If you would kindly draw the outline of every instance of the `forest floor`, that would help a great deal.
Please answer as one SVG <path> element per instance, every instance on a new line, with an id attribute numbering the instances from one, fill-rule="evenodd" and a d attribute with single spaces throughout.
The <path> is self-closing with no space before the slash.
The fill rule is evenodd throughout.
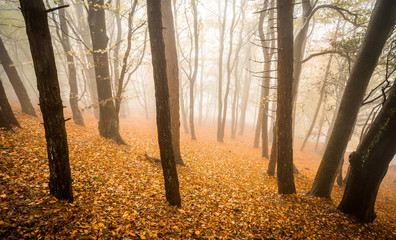
<path id="1" fill-rule="evenodd" d="M 73 239 L 249 239 L 396 239 L 396 167 L 391 167 L 380 188 L 376 204 L 377 219 L 372 224 L 362 224 L 336 210 L 344 189 L 335 185 L 331 200 L 303 196 L 310 188 L 321 158 L 315 153 L 295 151 L 294 160 L 301 173 L 294 176 L 298 194 L 284 196 L 277 194 L 276 178 L 265 175 L 268 159 L 260 157 L 260 149 L 252 149 L 252 138 L 247 136 L 234 140 L 226 139 L 224 143 L 217 143 L 213 126 L 197 128 L 197 141 L 190 140 L 189 135 L 182 133 L 181 140 L 182 155 L 187 167 L 178 167 L 182 204 L 181 208 L 171 207 L 165 202 L 162 171 L 159 165 L 146 160 L 144 154 L 159 157 L 155 122 L 137 118 L 121 119 L 121 134 L 129 146 L 121 146 L 98 136 L 97 123 L 93 118 L 86 119 L 86 127 L 81 127 L 67 121 L 67 128 L 73 183 L 74 203 L 59 201 L 49 195 L 48 182 L 49 174 L 43 126 L 40 119 L 17 113 L 16 115 L 22 126 L 13 133 L 0 131 L 0 238 L 17 239 L 25 238 L 44 239 L 62 238 Z"/>

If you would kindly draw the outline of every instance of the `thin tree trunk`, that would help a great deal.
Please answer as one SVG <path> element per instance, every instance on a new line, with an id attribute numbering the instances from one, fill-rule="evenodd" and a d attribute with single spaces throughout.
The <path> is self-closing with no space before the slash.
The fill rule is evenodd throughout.
<path id="1" fill-rule="evenodd" d="M 11 84 L 12 85 L 20 103 L 23 112 L 32 116 L 36 116 L 36 114 L 25 87 L 23 84 L 22 80 L 21 80 L 13 62 L 10 57 L 5 47 L 1 38 L 0 39 L 0 60 L 7 75 Z"/>
<path id="2" fill-rule="evenodd" d="M 32 55 L 34 67 L 37 79 L 37 84 L 40 95 L 39 100 L 44 123 L 45 132 L 50 173 L 50 179 L 49 183 L 50 193 L 58 199 L 65 199 L 72 203 L 73 199 L 71 174 L 69 160 L 67 137 L 63 112 L 63 106 L 60 94 L 60 90 L 51 39 L 50 31 L 48 26 L 47 13 L 42 0 L 20 0 L 21 10 L 25 20 L 26 26 L 26 30 Z"/>
<path id="3" fill-rule="evenodd" d="M 344 92 L 333 130 L 331 135 L 322 160 L 316 175 L 314 182 L 309 194 L 314 196 L 330 198 L 331 190 L 336 176 L 338 165 L 343 153 L 346 148 L 354 127 L 355 122 L 369 81 L 376 66 L 384 45 L 394 27 L 396 19 L 396 1 L 390 0 L 378 0 L 372 14 L 366 34 L 353 67 Z"/>
<path id="4" fill-rule="evenodd" d="M 194 140 L 196 140 L 195 128 L 194 123 L 194 104 L 195 100 L 194 93 L 194 89 L 197 77 L 198 67 L 198 55 L 199 51 L 198 44 L 199 39 L 198 38 L 198 19 L 197 4 L 195 0 L 191 0 L 192 10 L 193 10 L 194 22 L 193 26 L 194 30 L 193 39 L 194 37 L 194 68 L 192 76 L 190 80 L 190 114 L 189 118 L 191 137 Z"/>
<path id="5" fill-rule="evenodd" d="M 156 103 L 158 139 L 160 149 L 161 161 L 165 184 L 166 200 L 172 205 L 181 207 L 181 201 L 179 189 L 179 184 L 174 155 L 171 126 L 171 116 L 169 98 L 169 93 L 166 62 L 165 51 L 165 42 L 164 44 L 161 10 L 161 0 L 151 0 L 147 2 L 147 7 L 148 23 L 152 56 L 153 72 L 154 76 Z"/>
<path id="6" fill-rule="evenodd" d="M 311 123 L 310 127 L 305 137 L 302 145 L 300 149 L 300 151 L 303 151 L 308 140 L 311 134 L 314 127 L 320 110 L 323 100 L 325 97 L 326 88 L 328 75 L 329 75 L 332 58 L 333 55 L 330 55 L 326 69 L 324 78 L 323 83 L 321 88 L 320 93 L 319 99 L 315 110 L 314 116 Z"/>
<path id="7" fill-rule="evenodd" d="M 239 124 L 239 134 L 241 137 L 244 133 L 246 116 L 247 106 L 249 99 L 249 94 L 252 76 L 251 72 L 250 71 L 251 66 L 249 58 L 251 49 L 251 47 L 249 47 L 248 53 L 246 58 L 245 61 L 247 64 L 247 69 L 245 72 L 245 76 L 243 92 L 241 104 L 241 112 Z"/>
<path id="8" fill-rule="evenodd" d="M 217 141 L 219 142 L 223 142 L 224 138 L 224 130 L 222 130 L 222 116 L 223 104 L 222 99 L 223 77 L 223 62 L 224 44 L 225 30 L 225 26 L 226 22 L 228 1 L 225 1 L 224 11 L 222 16 L 223 18 L 221 22 L 220 32 L 219 51 L 219 58 L 218 81 L 219 81 L 218 88 L 218 104 L 217 133 Z M 221 19 L 221 13 L 220 15 L 219 19 L 220 17 Z M 220 11 L 220 6 L 219 9 Z"/>
<path id="9" fill-rule="evenodd" d="M 74 60 L 72 53 L 73 52 L 71 48 L 68 33 L 68 26 L 67 28 L 65 8 L 59 9 L 59 13 L 61 33 L 61 40 L 62 46 L 66 55 L 67 64 L 68 68 L 69 76 L 69 84 L 70 88 L 69 101 L 72 112 L 73 117 L 73 121 L 78 125 L 84 126 L 83 118 L 78 106 L 78 96 L 77 75 Z M 64 0 L 59 0 L 59 6 L 64 6 Z"/>

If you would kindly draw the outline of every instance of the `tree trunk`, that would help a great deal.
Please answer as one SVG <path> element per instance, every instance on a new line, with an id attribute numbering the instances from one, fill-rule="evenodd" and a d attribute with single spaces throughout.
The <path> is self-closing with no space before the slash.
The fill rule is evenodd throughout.
<path id="1" fill-rule="evenodd" d="M 251 50 L 251 47 L 249 46 L 247 57 L 245 61 L 247 65 L 247 71 L 245 71 L 245 78 L 243 86 L 243 92 L 241 104 L 241 113 L 239 123 L 239 134 L 241 137 L 244 133 L 246 116 L 247 106 L 249 99 L 249 94 L 252 76 L 250 69 L 251 69 L 251 66 L 249 58 Z"/>
<path id="2" fill-rule="evenodd" d="M 379 187 L 388 169 L 389 164 L 396 153 L 396 84 L 394 83 L 385 104 L 365 137 L 350 159 L 350 169 L 343 197 L 338 207 L 343 212 L 354 216 L 365 222 L 373 222 L 376 216 L 374 211 L 374 207 Z M 396 11 L 392 11 L 388 13 L 396 16 Z M 377 4 L 381 5 L 381 1 Z M 387 1 L 392 3 L 392 0 Z M 388 6 L 388 9 L 393 9 Z"/>
<path id="3" fill-rule="evenodd" d="M 20 127 L 20 125 L 16 118 L 14 114 L 7 98 L 6 95 L 2 82 L 2 79 L 0 79 L 0 108 L 2 112 L 3 117 L 5 122 L 7 122 L 8 123 L 1 127 L 5 127 L 8 128 L 8 125 L 13 125 L 19 127 Z"/>
<path id="4" fill-rule="evenodd" d="M 148 23 L 152 56 L 152 60 L 155 88 L 157 119 L 158 140 L 160 149 L 161 161 L 165 183 L 166 199 L 172 205 L 181 207 L 181 201 L 179 189 L 179 184 L 175 161 L 174 155 L 171 126 L 171 117 L 169 99 L 169 93 L 166 62 L 165 51 L 165 45 L 163 35 L 163 31 L 161 15 L 161 0 L 152 0 L 147 2 L 147 7 Z"/>
<path id="5" fill-rule="evenodd" d="M 179 87 L 179 99 L 181 116 L 182 124 L 183 128 L 185 133 L 188 134 L 189 132 L 187 121 L 186 111 L 184 101 L 183 85 L 180 77 L 180 72 L 178 71 Z M 177 16 L 176 0 L 173 0 L 173 4 L 174 24 L 174 29 L 176 37 L 175 38 L 175 46 L 177 46 L 178 46 L 179 38 L 179 36 L 177 24 L 178 23 Z M 177 62 L 179 62 L 179 58 L 177 58 Z M 175 47 L 176 49 L 177 51 L 177 48 Z"/>
<path id="6" fill-rule="evenodd" d="M 177 52 L 176 46 L 175 31 L 174 27 L 172 10 L 171 1 L 161 0 L 162 12 L 163 34 L 164 41 L 165 47 L 165 52 L 167 71 L 167 76 L 169 88 L 169 100 L 171 116 L 171 125 L 173 146 L 175 161 L 176 163 L 184 166 L 185 165 L 182 159 L 180 151 L 180 123 L 179 100 L 179 72 Z"/>
<path id="7" fill-rule="evenodd" d="M 199 39 L 198 38 L 198 20 L 197 3 L 195 0 L 191 0 L 192 10 L 193 10 L 194 24 L 193 23 L 194 32 L 193 36 L 194 40 L 194 68 L 192 76 L 190 80 L 190 114 L 189 118 L 191 137 L 194 140 L 196 140 L 195 128 L 194 123 L 194 103 L 195 99 L 194 94 L 194 89 L 197 77 L 198 67 L 198 50 L 199 52 L 198 43 Z"/>
<path id="8" fill-rule="evenodd" d="M 69 84 L 70 88 L 69 101 L 71 108 L 73 117 L 73 121 L 78 125 L 84 126 L 83 118 L 78 106 L 78 94 L 77 77 L 75 65 L 69 40 L 67 22 L 66 24 L 66 19 L 65 8 L 61 8 L 59 11 L 60 26 L 61 30 L 62 46 L 66 55 L 67 64 L 68 68 L 69 76 Z M 59 6 L 64 6 L 64 0 L 59 0 Z"/>
<path id="9" fill-rule="evenodd" d="M 47 150 L 49 162 L 50 176 L 49 188 L 52 195 L 59 199 L 63 199 L 73 202 L 71 172 L 70 170 L 68 148 L 67 137 L 63 112 L 63 105 L 60 95 L 60 91 L 50 33 L 48 25 L 47 13 L 42 0 L 20 0 L 21 10 L 25 20 L 27 34 L 33 59 L 34 67 L 37 79 L 37 84 L 40 96 L 39 97 L 40 106 L 44 122 L 45 134 L 47 142 Z"/>
<path id="10" fill-rule="evenodd" d="M 75 4 L 76 13 L 78 20 L 79 18 L 78 25 L 78 31 L 81 36 L 84 47 L 84 49 L 89 52 L 84 52 L 87 64 L 86 67 L 86 73 L 88 81 L 88 89 L 90 101 L 93 111 L 94 115 L 97 120 L 99 119 L 99 114 L 98 99 L 95 72 L 93 55 L 92 54 L 92 47 L 92 41 L 90 36 L 89 27 L 86 21 L 83 16 L 85 16 L 83 9 L 83 3 L 80 4 Z"/>
<path id="11" fill-rule="evenodd" d="M 219 81 L 218 88 L 218 108 L 217 129 L 217 141 L 219 142 L 223 142 L 224 138 L 224 130 L 222 127 L 222 114 L 223 104 L 222 99 L 223 77 L 223 58 L 224 48 L 225 26 L 226 22 L 227 12 L 228 1 L 225 1 L 224 11 L 222 16 L 223 18 L 221 22 L 220 32 L 219 51 L 219 58 L 218 81 Z M 220 6 L 219 9 L 220 11 Z"/>
<path id="12" fill-rule="evenodd" d="M 356 119 L 368 84 L 372 74 L 377 64 L 378 59 L 382 51 L 384 45 L 394 26 L 396 18 L 396 1 L 390 0 L 378 0 L 373 11 L 366 34 L 353 67 L 342 98 L 339 111 L 335 123 L 334 128 L 332 132 L 321 163 L 317 173 L 312 187 L 309 194 L 314 196 L 330 198 L 331 190 L 334 183 L 339 162 L 351 136 Z"/>
<path id="13" fill-rule="evenodd" d="M 278 192 L 281 194 L 291 194 L 296 192 L 295 188 L 293 172 L 293 153 L 292 122 L 293 100 L 292 94 L 293 76 L 293 1 L 291 0 L 277 1 L 277 10 L 278 16 L 277 20 L 278 42 L 278 62 L 277 66 L 278 84 L 278 90 L 276 134 L 277 148 L 277 172 Z"/>
<path id="14" fill-rule="evenodd" d="M 277 147 L 276 142 L 277 144 L 276 133 L 276 123 L 275 126 L 273 128 L 273 140 L 271 150 L 270 159 L 267 171 L 267 174 L 270 176 L 274 176 L 275 174 L 277 159 Z"/>
<path id="15" fill-rule="evenodd" d="M 108 38 L 106 34 L 106 29 L 105 14 L 103 6 L 104 6 L 104 0 L 89 0 L 89 6 L 88 19 L 92 42 L 97 88 L 99 104 L 99 123 L 98 125 L 100 136 L 111 139 L 120 144 L 126 144 L 121 137 L 119 133 L 119 128 L 118 117 L 116 111 L 112 94 L 110 77 L 109 74 L 109 65 L 107 49 Z"/>
<path id="16" fill-rule="evenodd" d="M 0 39 L 0 60 L 7 75 L 12 85 L 20 103 L 23 112 L 32 116 L 36 116 L 36 114 L 25 87 L 23 84 L 22 80 L 21 80 L 13 62 L 10 57 L 5 47 L 1 38 Z"/>

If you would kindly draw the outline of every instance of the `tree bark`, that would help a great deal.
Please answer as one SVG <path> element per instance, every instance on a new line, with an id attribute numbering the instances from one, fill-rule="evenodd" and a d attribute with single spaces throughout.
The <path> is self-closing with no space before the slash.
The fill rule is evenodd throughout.
<path id="1" fill-rule="evenodd" d="M 181 201 L 179 189 L 179 184 L 175 161 L 174 155 L 171 126 L 171 117 L 169 101 L 169 93 L 165 52 L 165 46 L 163 34 L 161 7 L 161 0 L 151 0 L 147 2 L 147 7 L 148 23 L 152 56 L 152 60 L 155 88 L 157 119 L 158 140 L 160 149 L 161 161 L 165 183 L 166 199 L 172 205 L 181 207 Z"/>
<path id="2" fill-rule="evenodd" d="M 5 47 L 1 38 L 0 39 L 0 60 L 7 75 L 9 79 L 9 80 L 13 87 L 21 106 L 23 112 L 32 116 L 36 117 L 36 114 L 34 108 L 28 95 L 25 87 L 23 84 L 22 80 L 21 80 L 13 62 L 10 57 Z"/>
<path id="3" fill-rule="evenodd" d="M 111 139 L 120 144 L 126 144 L 119 134 L 119 123 L 112 94 L 110 77 L 109 74 L 109 63 L 107 49 L 108 38 L 106 32 L 106 27 L 104 7 L 104 0 L 88 0 L 89 6 L 88 19 L 92 42 L 97 88 L 99 104 L 99 123 L 98 125 L 100 136 Z"/>
<path id="4" fill-rule="evenodd" d="M 43 116 L 49 163 L 50 175 L 49 188 L 52 195 L 59 199 L 63 199 L 73 202 L 71 173 L 70 169 L 67 137 L 63 112 L 63 105 L 60 95 L 60 91 L 50 33 L 48 25 L 47 13 L 42 0 L 20 0 L 21 10 L 25 20 L 27 34 L 33 59 L 39 93 L 40 108 Z"/>
<path id="5" fill-rule="evenodd" d="M 268 175 L 270 176 L 274 176 L 275 174 L 277 159 L 277 148 L 276 141 L 277 143 L 276 135 L 276 123 L 275 126 L 273 128 L 273 140 L 271 150 L 270 158 L 268 167 L 267 172 Z"/>
<path id="6" fill-rule="evenodd" d="M 277 40 L 278 44 L 278 64 L 277 68 L 278 80 L 278 90 L 276 134 L 277 148 L 277 172 L 278 192 L 281 194 L 291 194 L 296 192 L 293 173 L 293 153 L 292 122 L 293 100 L 292 94 L 293 82 L 293 0 L 285 0 L 283 1 L 277 1 L 277 26 L 278 36 Z"/>
<path id="7" fill-rule="evenodd" d="M 20 127 L 20 125 L 15 116 L 10 105 L 8 100 L 2 83 L 2 79 L 0 79 L 0 109 L 1 109 L 4 120 L 4 121 L 9 123 L 2 127 L 4 127 L 8 128 L 8 125 L 13 125 L 19 127 Z"/>
<path id="8" fill-rule="evenodd" d="M 223 142 L 224 138 L 224 130 L 222 127 L 222 114 L 223 104 L 222 99 L 223 77 L 223 62 L 224 44 L 225 30 L 225 26 L 226 22 L 228 1 L 225 1 L 224 11 L 223 14 L 223 18 L 221 22 L 220 32 L 219 51 L 219 57 L 218 82 L 219 80 L 218 89 L 218 108 L 217 129 L 217 141 L 219 142 Z M 219 9 L 220 11 L 220 6 Z"/>
<path id="9" fill-rule="evenodd" d="M 167 75 L 169 90 L 169 100 L 171 115 L 171 125 L 173 146 L 175 161 L 176 163 L 184 166 L 185 165 L 182 159 L 180 151 L 180 123 L 179 100 L 179 72 L 177 52 L 176 45 L 175 33 L 172 10 L 171 2 L 166 0 L 161 0 L 162 12 L 163 33 L 165 48 L 165 52 L 167 71 Z"/>
<path id="10" fill-rule="evenodd" d="M 334 183 L 339 162 L 351 136 L 356 119 L 368 84 L 372 74 L 377 64 L 378 59 L 382 51 L 383 47 L 391 32 L 395 24 L 396 18 L 396 1 L 390 0 L 378 0 L 373 11 L 366 34 L 353 67 L 343 95 L 335 123 L 334 128 L 332 132 L 322 160 L 318 170 L 312 187 L 308 194 L 313 196 L 330 198 L 331 190 Z"/>
<path id="11" fill-rule="evenodd" d="M 83 118 L 78 106 L 78 96 L 77 75 L 76 70 L 69 39 L 68 34 L 68 29 L 67 25 L 66 20 L 65 8 L 59 9 L 59 13 L 61 33 L 61 40 L 62 46 L 66 55 L 67 64 L 68 68 L 69 76 L 69 83 L 70 89 L 69 100 L 70 106 L 72 111 L 73 121 L 78 125 L 84 126 Z M 59 0 L 59 6 L 64 6 L 64 0 Z"/>
<path id="12" fill-rule="evenodd" d="M 198 43 L 199 39 L 198 38 L 198 19 L 197 4 L 195 0 L 191 0 L 191 4 L 192 8 L 194 21 L 193 25 L 194 31 L 193 35 L 194 41 L 194 68 L 191 79 L 190 80 L 190 109 L 189 113 L 190 113 L 189 119 L 190 127 L 191 139 L 196 140 L 195 128 L 194 121 L 194 103 L 195 99 L 194 94 L 194 89 L 197 77 L 198 67 L 198 50 L 199 52 Z"/>
<path id="13" fill-rule="evenodd" d="M 376 216 L 374 211 L 374 207 L 379 187 L 388 169 L 389 164 L 396 153 L 396 84 L 394 83 L 385 104 L 378 115 L 367 134 L 350 159 L 350 169 L 343 197 L 338 207 L 342 212 L 353 215 L 364 222 L 373 222 Z M 392 0 L 388 0 L 390 3 Z"/>

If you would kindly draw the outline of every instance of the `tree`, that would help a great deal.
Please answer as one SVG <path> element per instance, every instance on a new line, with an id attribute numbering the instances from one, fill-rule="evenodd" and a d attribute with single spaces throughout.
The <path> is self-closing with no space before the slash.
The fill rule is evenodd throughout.
<path id="1" fill-rule="evenodd" d="M 72 112 L 73 117 L 73 121 L 78 125 L 84 126 L 84 123 L 82 115 L 78 106 L 78 96 L 77 75 L 74 60 L 68 34 L 68 28 L 66 20 L 66 13 L 64 7 L 59 10 L 59 17 L 61 32 L 61 43 L 63 48 L 66 55 L 68 70 L 69 75 L 68 75 L 70 90 L 69 97 L 69 101 Z M 59 0 L 59 6 L 64 6 L 64 0 Z"/>
<path id="2" fill-rule="evenodd" d="M 21 106 L 23 112 L 32 116 L 36 116 L 36 114 L 25 87 L 21 79 L 20 78 L 15 66 L 8 53 L 1 38 L 0 39 L 0 60 L 7 75 L 13 87 Z"/>
<path id="3" fill-rule="evenodd" d="M 218 70 L 218 78 L 219 82 L 218 87 L 218 107 L 217 128 L 217 141 L 219 142 L 223 142 L 224 136 L 224 129 L 222 132 L 222 115 L 223 103 L 222 99 L 223 77 L 223 57 L 224 49 L 225 27 L 227 16 L 227 12 L 228 0 L 224 0 L 225 3 L 223 15 L 222 16 L 220 12 L 218 18 L 220 25 L 219 53 Z M 220 2 L 219 0 L 219 12 L 221 11 Z"/>
<path id="4" fill-rule="evenodd" d="M 88 19 L 92 42 L 93 50 L 94 63 L 98 95 L 99 107 L 99 123 L 98 125 L 100 136 L 111 139 L 120 144 L 126 144 L 119 134 L 119 122 L 115 107 L 114 100 L 112 94 L 109 70 L 109 63 L 107 50 L 108 38 L 106 32 L 106 27 L 104 5 L 104 0 L 88 0 L 89 9 L 88 14 Z"/>
<path id="5" fill-rule="evenodd" d="M 353 66 L 345 89 L 343 95 L 332 132 L 322 160 L 318 170 L 312 187 L 308 194 L 314 196 L 330 198 L 331 190 L 334 182 L 341 157 L 346 148 L 354 127 L 357 116 L 364 97 L 365 92 L 372 74 L 377 64 L 378 59 L 382 51 L 384 45 L 394 27 L 396 19 L 396 2 L 392 0 L 377 0 L 376 4 L 371 17 L 366 34 L 361 46 L 355 62 Z"/>
<path id="6" fill-rule="evenodd" d="M 343 197 L 338 207 L 338 209 L 345 213 L 350 214 L 358 218 L 364 222 L 373 222 L 376 216 L 374 209 L 375 202 L 380 184 L 388 169 L 389 164 L 396 153 L 396 85 L 394 82 L 392 88 L 383 107 L 366 135 L 357 149 L 352 155 L 350 159 L 350 168 Z"/>
<path id="7" fill-rule="evenodd" d="M 45 135 L 47 143 L 47 150 L 49 163 L 50 175 L 49 188 L 52 195 L 59 199 L 63 199 L 73 202 L 71 173 L 70 169 L 67 137 L 63 112 L 63 106 L 60 94 L 60 90 L 52 45 L 51 41 L 51 37 L 48 25 L 47 14 L 50 10 L 46 10 L 42 0 L 20 0 L 21 10 L 25 20 L 26 26 L 26 30 L 30 46 L 38 86 L 40 107 L 44 121 Z"/>
<path id="8" fill-rule="evenodd" d="M 0 81 L 0 107 L 3 117 L 2 122 L 6 122 L 2 124 L 1 123 L 0 127 L 6 127 L 8 130 L 10 127 L 10 125 L 14 125 L 15 126 L 20 127 L 20 125 L 15 116 L 10 105 L 5 92 L 2 82 L 1 78 Z"/>
<path id="9" fill-rule="evenodd" d="M 180 123 L 179 100 L 179 73 L 176 43 L 171 1 L 161 0 L 162 14 L 163 31 L 163 35 L 165 47 L 165 52 L 167 71 L 167 75 L 169 90 L 169 100 L 171 115 L 171 123 L 173 147 L 175 160 L 176 164 L 184 165 L 181 155 L 180 150 Z"/>
<path id="10" fill-rule="evenodd" d="M 277 29 L 278 35 L 277 39 L 278 47 L 277 73 L 278 79 L 278 85 L 277 94 L 278 98 L 277 103 L 276 123 L 277 159 L 277 169 L 278 191 L 281 194 L 290 194 L 296 192 L 294 183 L 293 168 L 293 146 L 292 122 L 293 100 L 292 96 L 293 74 L 293 0 L 285 0 L 283 1 L 277 1 Z"/>
<path id="11" fill-rule="evenodd" d="M 161 7 L 161 0 L 149 0 L 147 3 L 147 12 L 150 41 L 155 88 L 156 106 L 157 115 L 156 119 L 158 135 L 158 141 L 160 150 L 161 160 L 165 184 L 166 200 L 172 205 L 181 207 L 181 201 L 179 189 L 179 184 L 174 154 L 172 137 L 171 122 L 171 117 L 169 101 L 169 93 L 166 62 L 165 49 L 165 45 L 163 35 L 163 29 Z"/>

